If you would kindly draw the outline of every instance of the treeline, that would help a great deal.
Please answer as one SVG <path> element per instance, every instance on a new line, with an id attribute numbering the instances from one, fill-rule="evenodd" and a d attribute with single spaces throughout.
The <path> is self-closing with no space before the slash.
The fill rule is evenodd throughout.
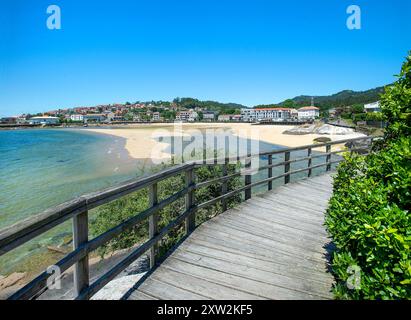
<path id="1" fill-rule="evenodd" d="M 322 110 L 326 110 L 339 107 L 343 107 L 350 106 L 358 104 L 362 104 L 362 105 L 380 100 L 380 96 L 384 93 L 384 87 L 379 87 L 364 91 L 359 91 L 345 90 L 335 94 L 327 96 L 314 96 L 314 104 Z M 311 105 L 312 96 L 302 95 L 284 101 L 278 104 L 278 106 L 291 107 L 297 108 Z"/>
<path id="2" fill-rule="evenodd" d="M 232 103 L 223 103 L 215 101 L 208 100 L 206 101 L 202 101 L 195 98 L 191 98 L 187 97 L 188 98 L 176 98 L 172 101 L 180 108 L 192 109 L 199 108 L 206 109 L 211 111 L 215 111 L 222 114 L 231 114 L 240 113 L 240 108 L 246 108 L 246 106 L 240 104 Z"/>

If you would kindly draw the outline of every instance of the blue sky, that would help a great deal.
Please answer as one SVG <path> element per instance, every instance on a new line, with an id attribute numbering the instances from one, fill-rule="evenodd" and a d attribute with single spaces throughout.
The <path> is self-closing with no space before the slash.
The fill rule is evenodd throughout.
<path id="1" fill-rule="evenodd" d="M 279 102 L 287 98 L 302 94 L 315 95 L 331 94 L 345 89 L 364 90 L 392 82 L 411 44 L 410 0 L 311 0 L 264 1 L 260 0 L 198 0 L 194 1 L 148 0 L 85 1 L 73 0 L 0 0 L 0 116 L 70 107 L 141 100 L 170 100 L 176 97 L 188 97 L 240 103 L 250 106 L 257 104 Z M 359 5 L 362 11 L 362 29 L 351 31 L 346 28 L 347 7 L 352 4 Z M 47 7 L 52 4 L 60 5 L 62 30 L 50 30 L 46 28 Z"/>

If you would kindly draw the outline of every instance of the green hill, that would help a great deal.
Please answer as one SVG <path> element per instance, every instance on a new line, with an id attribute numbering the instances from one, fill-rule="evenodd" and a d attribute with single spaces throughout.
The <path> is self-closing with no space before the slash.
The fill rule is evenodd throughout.
<path id="1" fill-rule="evenodd" d="M 326 96 L 314 96 L 314 104 L 319 107 L 323 110 L 327 110 L 332 108 L 339 107 L 350 106 L 356 104 L 364 104 L 372 102 L 378 101 L 380 97 L 380 94 L 384 92 L 384 87 L 378 87 L 373 89 L 362 91 L 345 90 L 332 95 Z M 305 95 L 301 95 L 284 101 L 278 104 L 279 106 L 296 107 L 308 106 L 311 105 L 311 100 L 312 96 Z"/>

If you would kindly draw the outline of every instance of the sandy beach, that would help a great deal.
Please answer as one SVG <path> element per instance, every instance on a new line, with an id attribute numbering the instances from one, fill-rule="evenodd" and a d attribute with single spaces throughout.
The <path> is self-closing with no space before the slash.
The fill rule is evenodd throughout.
<path id="1" fill-rule="evenodd" d="M 125 146 L 130 156 L 136 159 L 151 159 L 155 158 L 165 160 L 169 160 L 171 156 L 168 148 L 169 144 L 163 141 L 159 141 L 161 138 L 175 136 L 189 136 L 197 134 L 201 132 L 212 132 L 212 130 L 228 130 L 235 136 L 243 138 L 248 138 L 286 147 L 294 147 L 312 144 L 314 139 L 320 137 L 328 137 L 333 141 L 343 140 L 363 136 L 362 134 L 354 132 L 350 134 L 342 135 L 333 134 L 325 135 L 315 134 L 295 135 L 283 134 L 284 131 L 291 128 L 293 126 L 277 125 L 253 125 L 246 123 L 193 123 L 161 124 L 139 124 L 118 128 L 89 128 L 85 130 L 97 133 L 106 134 L 124 138 L 126 142 Z"/>

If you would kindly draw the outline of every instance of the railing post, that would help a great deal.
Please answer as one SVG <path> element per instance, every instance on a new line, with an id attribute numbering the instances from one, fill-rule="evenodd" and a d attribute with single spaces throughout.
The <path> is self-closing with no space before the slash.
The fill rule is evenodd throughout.
<path id="1" fill-rule="evenodd" d="M 227 176 L 228 172 L 228 156 L 227 158 L 226 156 L 224 165 L 222 167 L 222 172 L 223 176 Z M 228 189 L 228 180 L 224 180 L 221 187 L 222 191 L 222 195 L 224 195 L 227 193 Z M 225 197 L 222 201 L 222 208 L 223 212 L 227 210 L 227 200 Z"/>
<path id="2" fill-rule="evenodd" d="M 327 165 L 326 167 L 326 171 L 330 171 L 331 169 L 331 154 L 329 154 L 331 151 L 331 145 L 327 144 L 326 147 L 326 154 L 327 152 L 326 161 Z"/>
<path id="3" fill-rule="evenodd" d="M 188 234 L 195 229 L 195 213 L 191 213 L 191 214 L 187 216 L 185 224 L 186 234 Z M 186 210 L 190 210 L 193 206 L 194 202 L 194 190 L 191 190 L 186 194 L 185 199 L 185 206 Z M 185 182 L 186 187 L 190 187 L 193 183 L 194 181 L 194 177 L 193 168 L 190 168 L 186 171 Z"/>
<path id="4" fill-rule="evenodd" d="M 268 157 L 268 165 L 271 166 L 272 164 L 272 157 L 271 153 Z M 269 168 L 268 169 L 268 178 L 272 178 L 272 167 L 271 167 Z M 272 181 L 269 181 L 268 184 L 268 190 L 272 190 Z"/>
<path id="5" fill-rule="evenodd" d="M 308 161 L 308 169 L 309 167 L 308 173 L 308 177 L 311 177 L 312 173 L 312 169 L 310 168 L 312 165 L 312 157 L 311 159 L 312 152 L 312 148 L 308 148 L 308 152 L 307 154 L 309 158 Z"/>
<path id="6" fill-rule="evenodd" d="M 149 238 L 151 239 L 155 237 L 158 233 L 158 212 L 153 213 L 149 218 Z M 158 204 L 158 198 L 157 183 L 153 183 L 149 188 L 149 207 L 153 207 Z M 150 250 L 150 268 L 153 268 L 156 262 L 157 250 L 158 246 L 156 243 Z"/>
<path id="7" fill-rule="evenodd" d="M 287 150 L 284 154 L 284 159 L 286 163 L 285 162 L 284 168 L 284 172 L 285 174 L 289 172 L 290 170 L 290 163 L 287 162 L 290 161 L 290 152 L 288 151 Z M 284 182 L 285 184 L 289 183 L 290 179 L 290 175 L 288 174 L 284 176 Z"/>
<path id="8" fill-rule="evenodd" d="M 73 217 L 73 244 L 74 250 L 78 248 L 82 245 L 88 242 L 88 211 L 85 211 Z M 74 266 L 74 273 L 73 277 L 74 285 L 74 291 L 76 296 L 79 296 L 81 292 L 89 286 L 89 266 L 88 255 L 79 260 Z"/>
<path id="9" fill-rule="evenodd" d="M 251 175 L 246 171 L 249 170 L 251 167 L 251 155 L 247 155 L 247 157 L 245 161 L 245 168 L 246 172 L 245 179 L 245 184 L 246 186 L 251 184 Z M 245 200 L 247 200 L 251 198 L 251 187 L 245 189 Z"/>

